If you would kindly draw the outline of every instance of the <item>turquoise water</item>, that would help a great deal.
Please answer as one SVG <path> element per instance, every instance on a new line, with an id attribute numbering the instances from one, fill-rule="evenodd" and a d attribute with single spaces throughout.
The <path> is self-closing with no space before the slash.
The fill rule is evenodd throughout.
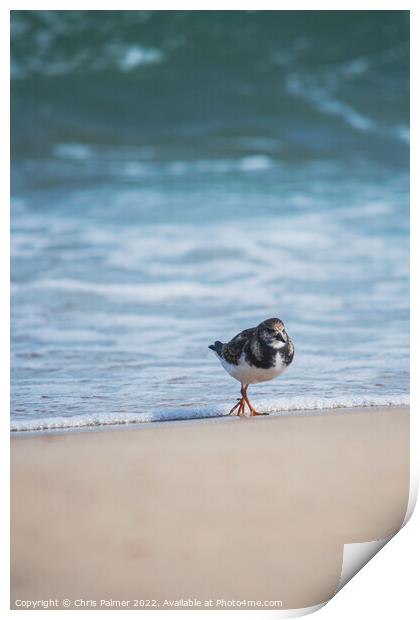
<path id="1" fill-rule="evenodd" d="M 270 411 L 408 402 L 408 148 L 408 12 L 157 12 L 13 12 L 12 16 L 12 430 L 24 430 L 224 415 L 234 403 L 240 385 L 224 372 L 207 345 L 216 339 L 224 340 L 272 315 L 281 317 L 295 342 L 297 356 L 281 379 L 251 388 L 255 405 Z"/>

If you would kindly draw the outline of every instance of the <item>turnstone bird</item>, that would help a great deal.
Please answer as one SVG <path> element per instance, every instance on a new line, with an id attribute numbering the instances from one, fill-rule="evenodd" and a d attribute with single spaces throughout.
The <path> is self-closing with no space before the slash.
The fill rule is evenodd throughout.
<path id="1" fill-rule="evenodd" d="M 264 321 L 254 328 L 247 329 L 241 332 L 226 344 L 218 341 L 208 347 L 215 353 L 226 371 L 241 383 L 241 397 L 236 405 L 230 410 L 229 414 L 233 414 L 237 409 L 237 415 L 245 415 L 245 404 L 249 408 L 251 416 L 267 414 L 256 411 L 248 398 L 247 389 L 250 384 L 269 381 L 279 376 L 292 362 L 294 355 L 294 346 L 292 341 L 286 333 L 283 322 L 277 318 L 272 318 Z"/>

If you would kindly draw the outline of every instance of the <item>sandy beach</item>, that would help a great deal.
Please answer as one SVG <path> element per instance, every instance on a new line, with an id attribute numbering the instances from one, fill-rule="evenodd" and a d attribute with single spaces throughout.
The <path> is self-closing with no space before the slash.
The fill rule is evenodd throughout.
<path id="1" fill-rule="evenodd" d="M 283 601 L 268 607 L 285 609 L 311 606 L 328 600 L 337 589 L 342 565 L 343 543 L 373 541 L 397 533 L 406 512 L 409 486 L 409 409 L 405 407 L 322 411 L 251 419 L 233 418 L 143 425 L 142 427 L 71 433 L 12 436 L 11 448 L 12 531 L 11 546 L 12 574 L 11 607 L 22 607 L 21 601 L 54 599 L 63 608 L 63 599 L 70 599 L 69 607 L 104 608 L 100 601 L 127 601 L 125 609 L 149 603 L 159 608 L 180 604 L 179 599 L 196 599 L 195 604 L 204 608 L 205 600 L 213 600 L 212 608 L 224 608 L 215 601 Z"/>

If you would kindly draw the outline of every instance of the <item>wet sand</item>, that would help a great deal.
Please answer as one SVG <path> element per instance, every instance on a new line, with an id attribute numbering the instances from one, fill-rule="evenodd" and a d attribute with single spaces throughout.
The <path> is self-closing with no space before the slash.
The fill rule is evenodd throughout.
<path id="1" fill-rule="evenodd" d="M 137 601 L 150 601 L 151 608 L 179 604 L 180 599 L 196 599 L 195 604 L 205 609 L 205 600 L 212 600 L 211 609 L 226 609 L 218 600 L 235 601 L 238 608 L 253 607 L 252 601 L 262 601 L 262 607 L 273 609 L 303 608 L 321 603 L 332 597 L 339 583 L 344 543 L 378 540 L 398 532 L 405 515 L 409 486 L 409 409 L 405 407 L 324 411 L 250 419 L 231 418 L 145 425 L 141 427 L 61 434 L 13 436 L 11 448 L 12 534 L 11 544 L 12 578 L 11 607 L 19 607 L 21 600 L 56 600 L 58 608 L 64 607 L 63 599 L 70 599 L 70 607 L 107 608 L 100 600 L 130 601 L 121 608 L 134 608 Z"/>

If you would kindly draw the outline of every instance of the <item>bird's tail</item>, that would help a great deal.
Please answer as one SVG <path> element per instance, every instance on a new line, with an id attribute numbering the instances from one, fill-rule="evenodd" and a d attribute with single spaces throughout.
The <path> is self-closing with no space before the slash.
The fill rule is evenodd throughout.
<path id="1" fill-rule="evenodd" d="M 223 347 L 223 343 L 219 341 L 217 341 L 213 344 L 209 345 L 209 347 L 208 348 L 214 351 L 220 356 L 222 352 Z"/>

